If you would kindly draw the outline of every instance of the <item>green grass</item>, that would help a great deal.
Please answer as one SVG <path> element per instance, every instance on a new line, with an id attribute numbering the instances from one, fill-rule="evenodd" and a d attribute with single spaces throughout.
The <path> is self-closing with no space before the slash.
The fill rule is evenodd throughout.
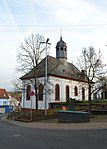
<path id="1" fill-rule="evenodd" d="M 93 118 L 90 118 L 90 122 L 107 122 L 107 115 L 94 115 Z"/>

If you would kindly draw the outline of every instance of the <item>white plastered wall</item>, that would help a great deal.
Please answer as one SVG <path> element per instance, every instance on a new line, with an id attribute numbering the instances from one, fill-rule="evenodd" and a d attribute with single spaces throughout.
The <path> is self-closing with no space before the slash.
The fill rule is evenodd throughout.
<path id="1" fill-rule="evenodd" d="M 50 93 L 47 93 L 47 108 L 49 108 L 49 103 L 54 102 L 56 102 L 55 99 L 55 85 L 58 84 L 59 84 L 60 88 L 60 101 L 57 101 L 58 102 L 65 102 L 66 100 L 66 87 L 68 84 L 69 88 L 70 98 L 75 98 L 77 100 L 81 100 L 82 98 L 82 87 L 84 87 L 85 91 L 85 100 L 88 100 L 88 90 L 87 83 L 75 81 L 71 80 L 63 79 L 55 77 L 50 76 L 48 79 L 47 88 L 50 89 Z M 22 81 L 23 90 L 22 91 L 22 107 L 27 108 L 31 108 L 35 109 L 36 105 L 35 95 L 30 97 L 30 101 L 26 101 L 26 87 L 28 84 L 31 85 L 31 89 L 33 91 L 34 91 L 34 87 L 32 86 L 29 80 L 24 81 L 26 80 Z M 41 109 L 45 109 L 45 95 L 44 93 L 43 98 L 44 96 L 43 101 L 38 101 L 38 108 Z M 76 85 L 78 89 L 78 96 L 74 96 L 74 89 Z M 43 84 L 44 84 L 44 77 L 40 78 L 39 77 L 39 82 Z"/>

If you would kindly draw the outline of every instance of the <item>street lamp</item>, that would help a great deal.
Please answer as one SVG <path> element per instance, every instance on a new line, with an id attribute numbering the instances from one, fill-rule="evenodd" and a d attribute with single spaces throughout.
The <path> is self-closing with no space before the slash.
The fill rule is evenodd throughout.
<path id="1" fill-rule="evenodd" d="M 23 106 L 23 110 L 24 109 L 25 103 L 25 89 L 26 91 L 25 86 L 25 81 L 23 81 L 23 85 L 21 89 L 23 93 L 23 98 L 22 96 L 23 100 L 22 102 Z"/>
<path id="2" fill-rule="evenodd" d="M 46 42 L 41 42 L 39 43 L 46 44 L 45 48 L 46 52 L 45 66 L 45 115 L 47 115 L 47 46 L 48 44 L 51 45 L 51 43 L 49 43 L 49 38 L 47 38 Z"/>

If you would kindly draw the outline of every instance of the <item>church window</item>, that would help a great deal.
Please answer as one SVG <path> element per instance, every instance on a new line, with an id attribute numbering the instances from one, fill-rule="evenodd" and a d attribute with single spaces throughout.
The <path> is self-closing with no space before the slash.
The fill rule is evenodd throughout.
<path id="1" fill-rule="evenodd" d="M 40 84 L 39 87 L 39 99 L 37 100 L 42 101 L 43 101 L 43 84 Z"/>
<path id="2" fill-rule="evenodd" d="M 82 88 L 82 100 L 85 100 L 85 90 L 86 89 Z"/>
<path id="3" fill-rule="evenodd" d="M 66 47 L 65 50 L 66 52 Z"/>
<path id="4" fill-rule="evenodd" d="M 75 86 L 74 91 L 74 96 L 78 96 L 78 90 L 77 86 Z"/>
<path id="5" fill-rule="evenodd" d="M 66 89 L 66 101 L 69 102 L 69 86 L 67 84 Z"/>
<path id="6" fill-rule="evenodd" d="M 61 47 L 61 50 L 63 50 L 63 47 Z"/>
<path id="7" fill-rule="evenodd" d="M 26 100 L 30 100 L 30 95 L 31 87 L 32 86 L 28 85 L 26 91 Z"/>
<path id="8" fill-rule="evenodd" d="M 55 86 L 55 101 L 59 101 L 60 99 L 60 87 L 57 83 Z"/>
<path id="9" fill-rule="evenodd" d="M 57 51 L 59 51 L 59 48 L 57 46 Z"/>

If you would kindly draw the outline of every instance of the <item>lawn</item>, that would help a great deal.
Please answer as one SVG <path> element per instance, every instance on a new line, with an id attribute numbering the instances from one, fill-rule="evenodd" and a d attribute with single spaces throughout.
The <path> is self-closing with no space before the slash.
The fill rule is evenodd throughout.
<path id="1" fill-rule="evenodd" d="M 107 115 L 93 115 L 93 118 L 90 119 L 90 122 L 107 122 Z"/>

